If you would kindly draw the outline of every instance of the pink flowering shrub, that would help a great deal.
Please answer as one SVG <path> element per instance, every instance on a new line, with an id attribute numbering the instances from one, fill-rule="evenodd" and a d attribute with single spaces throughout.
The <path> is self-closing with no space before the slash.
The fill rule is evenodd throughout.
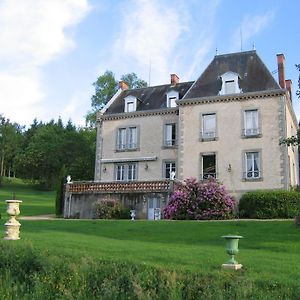
<path id="1" fill-rule="evenodd" d="M 195 178 L 185 179 L 185 184 L 177 186 L 164 210 L 164 216 L 166 219 L 189 220 L 200 220 L 223 219 L 232 217 L 236 202 L 232 196 L 228 193 L 223 185 L 214 179 L 211 179 L 206 182 L 198 182 Z"/>

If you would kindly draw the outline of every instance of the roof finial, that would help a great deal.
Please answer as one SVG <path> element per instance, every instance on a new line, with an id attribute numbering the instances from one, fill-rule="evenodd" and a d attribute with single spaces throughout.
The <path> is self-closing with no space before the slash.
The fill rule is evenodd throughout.
<path id="1" fill-rule="evenodd" d="M 218 48 L 216 47 L 215 54 L 217 57 L 218 53 Z"/>
<path id="2" fill-rule="evenodd" d="M 241 53 L 243 50 L 243 41 L 242 30 L 242 26 L 240 29 L 240 35 L 241 49 Z"/>
<path id="3" fill-rule="evenodd" d="M 256 50 L 255 45 L 253 42 L 252 49 L 252 50 Z"/>

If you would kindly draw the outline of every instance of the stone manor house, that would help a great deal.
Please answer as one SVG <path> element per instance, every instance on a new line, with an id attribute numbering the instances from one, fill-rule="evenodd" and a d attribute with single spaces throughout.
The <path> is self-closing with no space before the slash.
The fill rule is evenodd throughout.
<path id="1" fill-rule="evenodd" d="M 298 124 L 292 105 L 291 80 L 285 80 L 285 59 L 283 54 L 277 54 L 279 83 L 275 79 L 254 50 L 216 56 L 196 81 L 181 82 L 176 74 L 171 74 L 170 83 L 162 85 L 130 90 L 124 81 L 119 83 L 119 90 L 97 115 L 97 146 L 95 168 L 95 181 L 91 183 L 74 183 L 69 185 L 65 205 L 65 216 L 69 217 L 77 213 L 79 217 L 91 217 L 91 208 L 94 202 L 103 199 L 114 199 L 137 211 L 137 217 L 153 219 L 155 210 L 163 209 L 174 184 L 192 176 L 202 181 L 212 176 L 221 181 L 232 194 L 238 198 L 245 192 L 260 189 L 286 189 L 299 184 L 298 149 L 292 146 L 279 145 L 279 140 L 297 134 Z"/>

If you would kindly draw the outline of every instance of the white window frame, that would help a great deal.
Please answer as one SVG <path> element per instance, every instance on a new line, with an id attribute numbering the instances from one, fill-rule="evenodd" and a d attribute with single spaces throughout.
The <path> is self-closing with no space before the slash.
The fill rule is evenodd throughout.
<path id="1" fill-rule="evenodd" d="M 245 153 L 245 179 L 250 180 L 261 179 L 261 155 L 259 151 L 248 151 L 246 152 Z"/>
<path id="2" fill-rule="evenodd" d="M 177 127 L 176 123 L 166 123 L 164 126 L 164 146 L 167 147 L 173 147 L 177 145 Z"/>
<path id="3" fill-rule="evenodd" d="M 174 90 L 172 90 L 168 92 L 167 95 L 166 103 L 166 107 L 169 108 L 177 107 L 176 100 L 180 99 L 179 98 L 179 94 L 178 91 Z"/>
<path id="4" fill-rule="evenodd" d="M 126 127 L 122 127 L 117 129 L 116 147 L 116 151 L 123 151 L 136 150 L 138 149 L 138 145 L 139 137 L 138 139 L 139 131 L 138 126 L 128 126 Z M 135 131 L 135 135 L 131 134 Z M 134 135 L 134 141 L 132 138 Z"/>
<path id="5" fill-rule="evenodd" d="M 175 172 L 175 178 L 176 176 L 176 162 L 171 160 L 169 161 L 164 161 L 163 167 L 164 177 L 166 179 L 172 179 L 172 172 Z M 167 167 L 169 170 L 169 175 L 167 178 Z"/>
<path id="6" fill-rule="evenodd" d="M 128 140 L 127 141 L 127 148 L 131 150 L 136 149 L 137 147 L 137 138 L 138 130 L 136 126 L 129 126 L 127 130 L 127 136 Z"/>
<path id="7" fill-rule="evenodd" d="M 136 111 L 137 105 L 137 98 L 133 96 L 126 96 L 128 97 L 124 98 L 125 102 L 124 103 L 125 107 L 124 105 L 124 112 L 132 112 Z"/>
<path id="8" fill-rule="evenodd" d="M 122 163 L 124 164 L 118 163 L 115 167 L 115 180 L 118 181 L 134 181 L 138 179 L 137 168 L 137 163 Z"/>
<path id="9" fill-rule="evenodd" d="M 127 142 L 126 138 L 127 134 L 126 135 L 127 129 L 125 128 L 118 128 L 117 131 L 117 150 L 125 150 L 127 146 Z"/>
<path id="10" fill-rule="evenodd" d="M 243 135 L 246 137 L 256 136 L 260 135 L 260 121 L 259 117 L 260 117 L 258 109 L 246 109 L 248 110 L 244 110 L 244 126 Z M 251 120 L 251 124 L 249 127 L 248 120 L 248 115 L 250 115 Z M 255 117 L 254 117 L 253 116 L 255 112 Z M 253 124 L 256 122 L 258 124 Z M 255 118 L 256 118 L 256 120 L 254 119 Z"/>
<path id="11" fill-rule="evenodd" d="M 239 84 L 239 74 L 230 71 L 228 72 L 227 72 L 222 75 L 221 74 L 222 83 L 222 87 L 219 93 L 221 95 L 231 94 L 240 93 L 242 92 L 242 89 L 240 89 Z M 230 86 L 230 90 L 228 91 L 229 86 Z"/>
<path id="12" fill-rule="evenodd" d="M 215 139 L 217 135 L 216 136 L 217 126 L 217 122 L 216 113 L 204 113 L 206 114 L 202 114 L 202 129 L 201 136 L 203 140 L 210 140 Z M 213 131 L 209 131 L 206 129 L 207 127 L 206 121 L 205 121 L 208 116 L 214 116 L 214 129 Z"/>
<path id="13" fill-rule="evenodd" d="M 216 153 L 204 153 L 202 154 L 201 155 L 201 168 L 202 172 L 201 176 L 202 180 L 205 180 L 211 178 L 209 177 L 216 178 L 217 178 L 217 157 Z M 215 172 L 213 173 L 207 173 L 209 172 L 204 173 L 204 158 L 210 156 L 214 156 L 215 158 Z"/>

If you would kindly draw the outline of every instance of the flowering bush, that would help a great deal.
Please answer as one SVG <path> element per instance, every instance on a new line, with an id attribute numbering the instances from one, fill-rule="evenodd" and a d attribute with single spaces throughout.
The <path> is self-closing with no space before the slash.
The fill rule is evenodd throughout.
<path id="1" fill-rule="evenodd" d="M 130 209 L 124 208 L 118 202 L 111 200 L 100 200 L 95 203 L 93 207 L 94 217 L 100 219 L 128 219 L 130 215 Z"/>
<path id="2" fill-rule="evenodd" d="M 235 206 L 235 200 L 225 189 L 225 187 L 214 179 L 211 179 L 206 182 L 198 182 L 194 177 L 189 179 L 186 179 L 184 184 L 178 186 L 172 194 L 168 203 L 164 210 L 164 217 L 167 219 L 203 220 L 218 219 L 224 219 L 229 218 L 233 215 L 233 211 Z"/>

